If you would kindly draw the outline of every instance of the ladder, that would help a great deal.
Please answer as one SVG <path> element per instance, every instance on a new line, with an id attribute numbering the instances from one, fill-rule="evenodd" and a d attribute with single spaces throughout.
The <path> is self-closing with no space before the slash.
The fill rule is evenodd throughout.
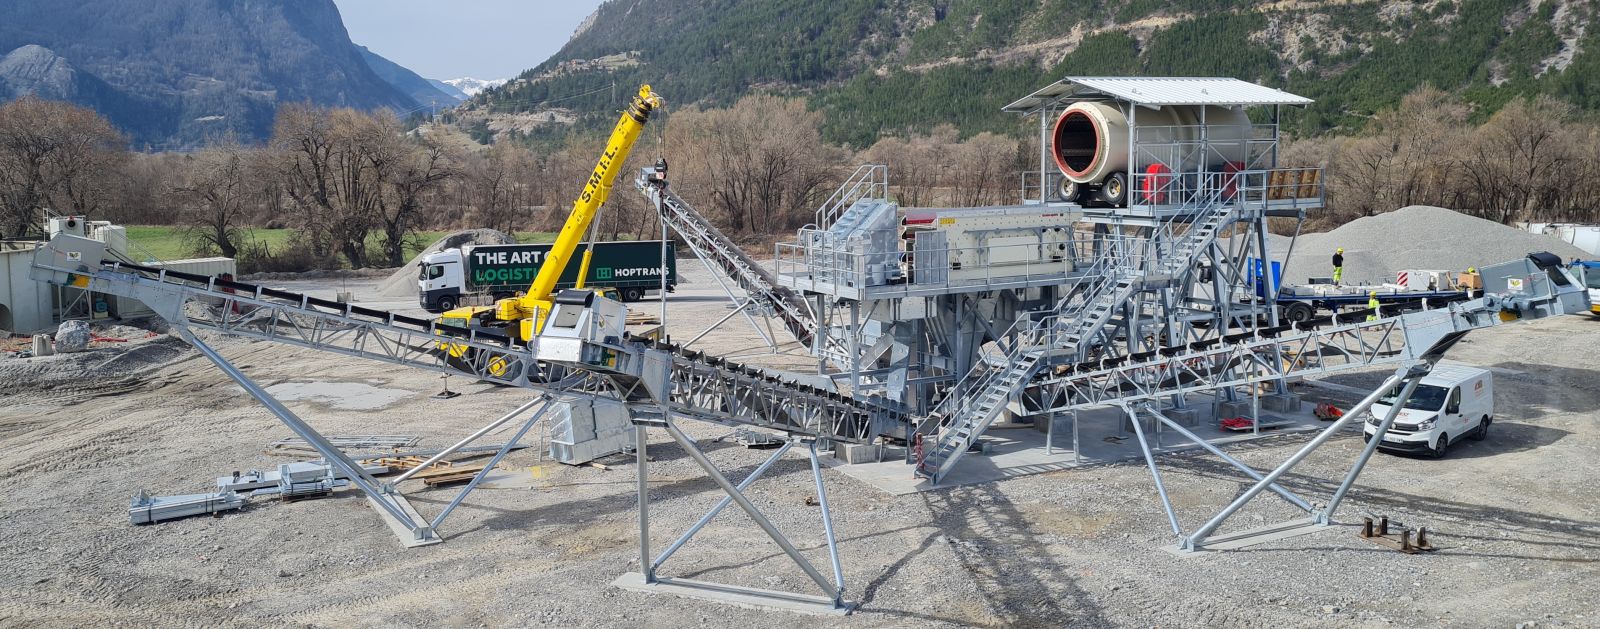
<path id="1" fill-rule="evenodd" d="M 1026 388 L 1050 357 L 1063 356 L 1079 359 L 1087 354 L 1115 313 L 1132 298 L 1146 280 L 1178 278 L 1215 239 L 1219 231 L 1233 218 L 1231 206 L 1213 203 L 1195 215 L 1188 230 L 1176 240 L 1162 239 L 1172 244 L 1147 270 L 1137 269 L 1109 252 L 1099 257 L 1085 276 L 1094 278 L 1088 290 L 1063 297 L 1052 312 L 1037 321 L 1026 317 L 1016 325 L 1029 324 L 1026 329 L 1007 332 L 1017 340 L 998 362 L 1003 367 L 992 369 L 987 361 L 979 361 L 929 418 L 942 426 L 936 445 L 924 456 L 917 469 L 937 484 L 951 471 L 961 456 L 969 450 L 1001 413 L 1002 409 Z M 917 430 L 931 432 L 937 429 L 924 425 Z M 1169 234 L 1172 226 L 1170 221 L 1161 228 Z"/>

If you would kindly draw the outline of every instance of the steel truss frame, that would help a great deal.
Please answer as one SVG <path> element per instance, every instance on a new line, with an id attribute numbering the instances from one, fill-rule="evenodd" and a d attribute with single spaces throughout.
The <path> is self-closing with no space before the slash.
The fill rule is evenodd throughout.
<path id="1" fill-rule="evenodd" d="M 1410 360 L 1401 366 L 1374 391 L 1350 409 L 1339 419 L 1319 432 L 1306 444 L 1265 475 L 1230 456 L 1161 413 L 1153 402 L 1139 402 L 1119 405 L 1129 418 L 1173 533 L 1178 539 L 1176 550 L 1188 552 L 1206 551 L 1208 542 L 1221 524 L 1262 493 L 1269 490 L 1312 517 L 1307 520 L 1296 521 L 1229 536 L 1225 542 L 1232 546 L 1244 545 L 1255 539 L 1277 535 L 1295 525 L 1308 532 L 1334 523 L 1333 516 L 1420 381 L 1431 371 L 1439 356 L 1435 355 L 1421 360 Z M 1155 456 L 1138 416 L 1140 412 L 1177 431 L 1239 470 L 1256 482 L 1225 507 L 1185 535 L 1175 509 L 1166 492 Z M 1278 480 L 1355 420 L 1364 417 L 1374 403 L 1387 393 L 1397 389 L 1398 396 L 1326 504 L 1319 508 L 1279 485 Z"/>
<path id="2" fill-rule="evenodd" d="M 428 520 L 411 507 L 395 484 L 556 397 L 621 400 L 631 406 L 651 403 L 687 419 L 774 429 L 796 437 L 858 443 L 870 441 L 875 429 L 898 420 L 899 414 L 888 407 L 781 380 L 764 372 L 668 344 L 628 342 L 610 348 L 627 353 L 624 363 L 639 369 L 658 369 L 665 386 L 652 391 L 642 373 L 623 374 L 589 365 L 538 361 L 538 339 L 525 348 L 501 338 L 436 326 L 432 323 L 265 288 L 109 262 L 97 270 L 58 267 L 35 260 L 35 268 L 89 280 L 87 290 L 139 299 L 170 324 L 174 333 L 191 344 L 358 486 L 407 547 L 439 542 L 437 528 L 485 478 L 489 472 L 544 415 L 543 406 L 526 419 L 514 437 L 497 450 L 492 460 L 434 519 Z M 196 335 L 195 329 L 252 338 L 519 387 L 537 392 L 538 396 L 433 456 L 429 461 L 387 483 L 380 482 Z"/>
<path id="3" fill-rule="evenodd" d="M 844 599 L 845 588 L 838 546 L 815 439 L 791 438 L 737 485 L 730 481 L 705 454 L 673 421 L 670 409 L 662 408 L 657 413 L 635 412 L 634 419 L 636 427 L 639 515 L 639 560 L 643 571 L 624 574 L 614 584 L 623 588 L 812 613 L 844 615 L 852 612 L 856 605 Z M 736 586 L 660 576 L 657 570 L 730 504 L 736 504 L 825 595 L 820 596 Z M 646 454 L 649 428 L 663 429 L 727 495 L 657 555 L 652 558 L 649 534 L 648 459 Z M 798 443 L 806 444 L 822 521 L 833 577 L 831 581 L 798 551 L 792 543 L 743 493 Z"/>

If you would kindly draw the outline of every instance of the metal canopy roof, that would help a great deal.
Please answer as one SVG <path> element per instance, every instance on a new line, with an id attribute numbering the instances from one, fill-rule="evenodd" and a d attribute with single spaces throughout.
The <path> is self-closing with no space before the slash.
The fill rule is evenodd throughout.
<path id="1" fill-rule="evenodd" d="M 1243 106 L 1272 105 L 1306 105 L 1312 103 L 1311 99 L 1233 78 L 1219 77 L 1066 77 L 1004 107 L 1002 111 L 1029 112 L 1042 105 L 1068 97 L 1109 97 L 1147 106 L 1188 105 Z"/>

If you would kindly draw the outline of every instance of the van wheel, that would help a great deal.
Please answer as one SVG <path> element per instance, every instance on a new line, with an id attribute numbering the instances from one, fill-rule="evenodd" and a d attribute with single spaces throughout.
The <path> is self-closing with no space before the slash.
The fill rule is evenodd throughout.
<path id="1" fill-rule="evenodd" d="M 636 302 L 642 300 L 644 291 L 639 288 L 627 288 L 622 291 L 622 297 L 624 302 Z"/>
<path id="2" fill-rule="evenodd" d="M 1437 444 L 1431 451 L 1432 458 L 1440 459 L 1445 457 L 1450 444 L 1450 439 L 1448 434 L 1441 434 L 1438 439 Z"/>
<path id="3" fill-rule="evenodd" d="M 1479 425 L 1471 438 L 1476 441 L 1483 441 L 1487 436 L 1492 420 L 1489 416 L 1484 416 L 1481 420 Z"/>
<path id="4" fill-rule="evenodd" d="M 437 301 L 437 307 L 442 311 L 447 311 L 455 309 L 457 305 L 457 302 L 455 298 L 450 296 L 442 296 Z"/>

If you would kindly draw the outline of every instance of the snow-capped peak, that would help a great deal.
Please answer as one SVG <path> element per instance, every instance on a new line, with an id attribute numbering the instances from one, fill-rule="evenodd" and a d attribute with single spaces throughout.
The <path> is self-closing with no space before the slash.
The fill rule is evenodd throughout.
<path id="1" fill-rule="evenodd" d="M 460 78 L 442 80 L 442 82 L 452 86 L 461 91 L 469 96 L 475 96 L 484 90 L 500 86 L 508 81 L 508 79 L 483 80 L 470 77 L 464 77 Z"/>

